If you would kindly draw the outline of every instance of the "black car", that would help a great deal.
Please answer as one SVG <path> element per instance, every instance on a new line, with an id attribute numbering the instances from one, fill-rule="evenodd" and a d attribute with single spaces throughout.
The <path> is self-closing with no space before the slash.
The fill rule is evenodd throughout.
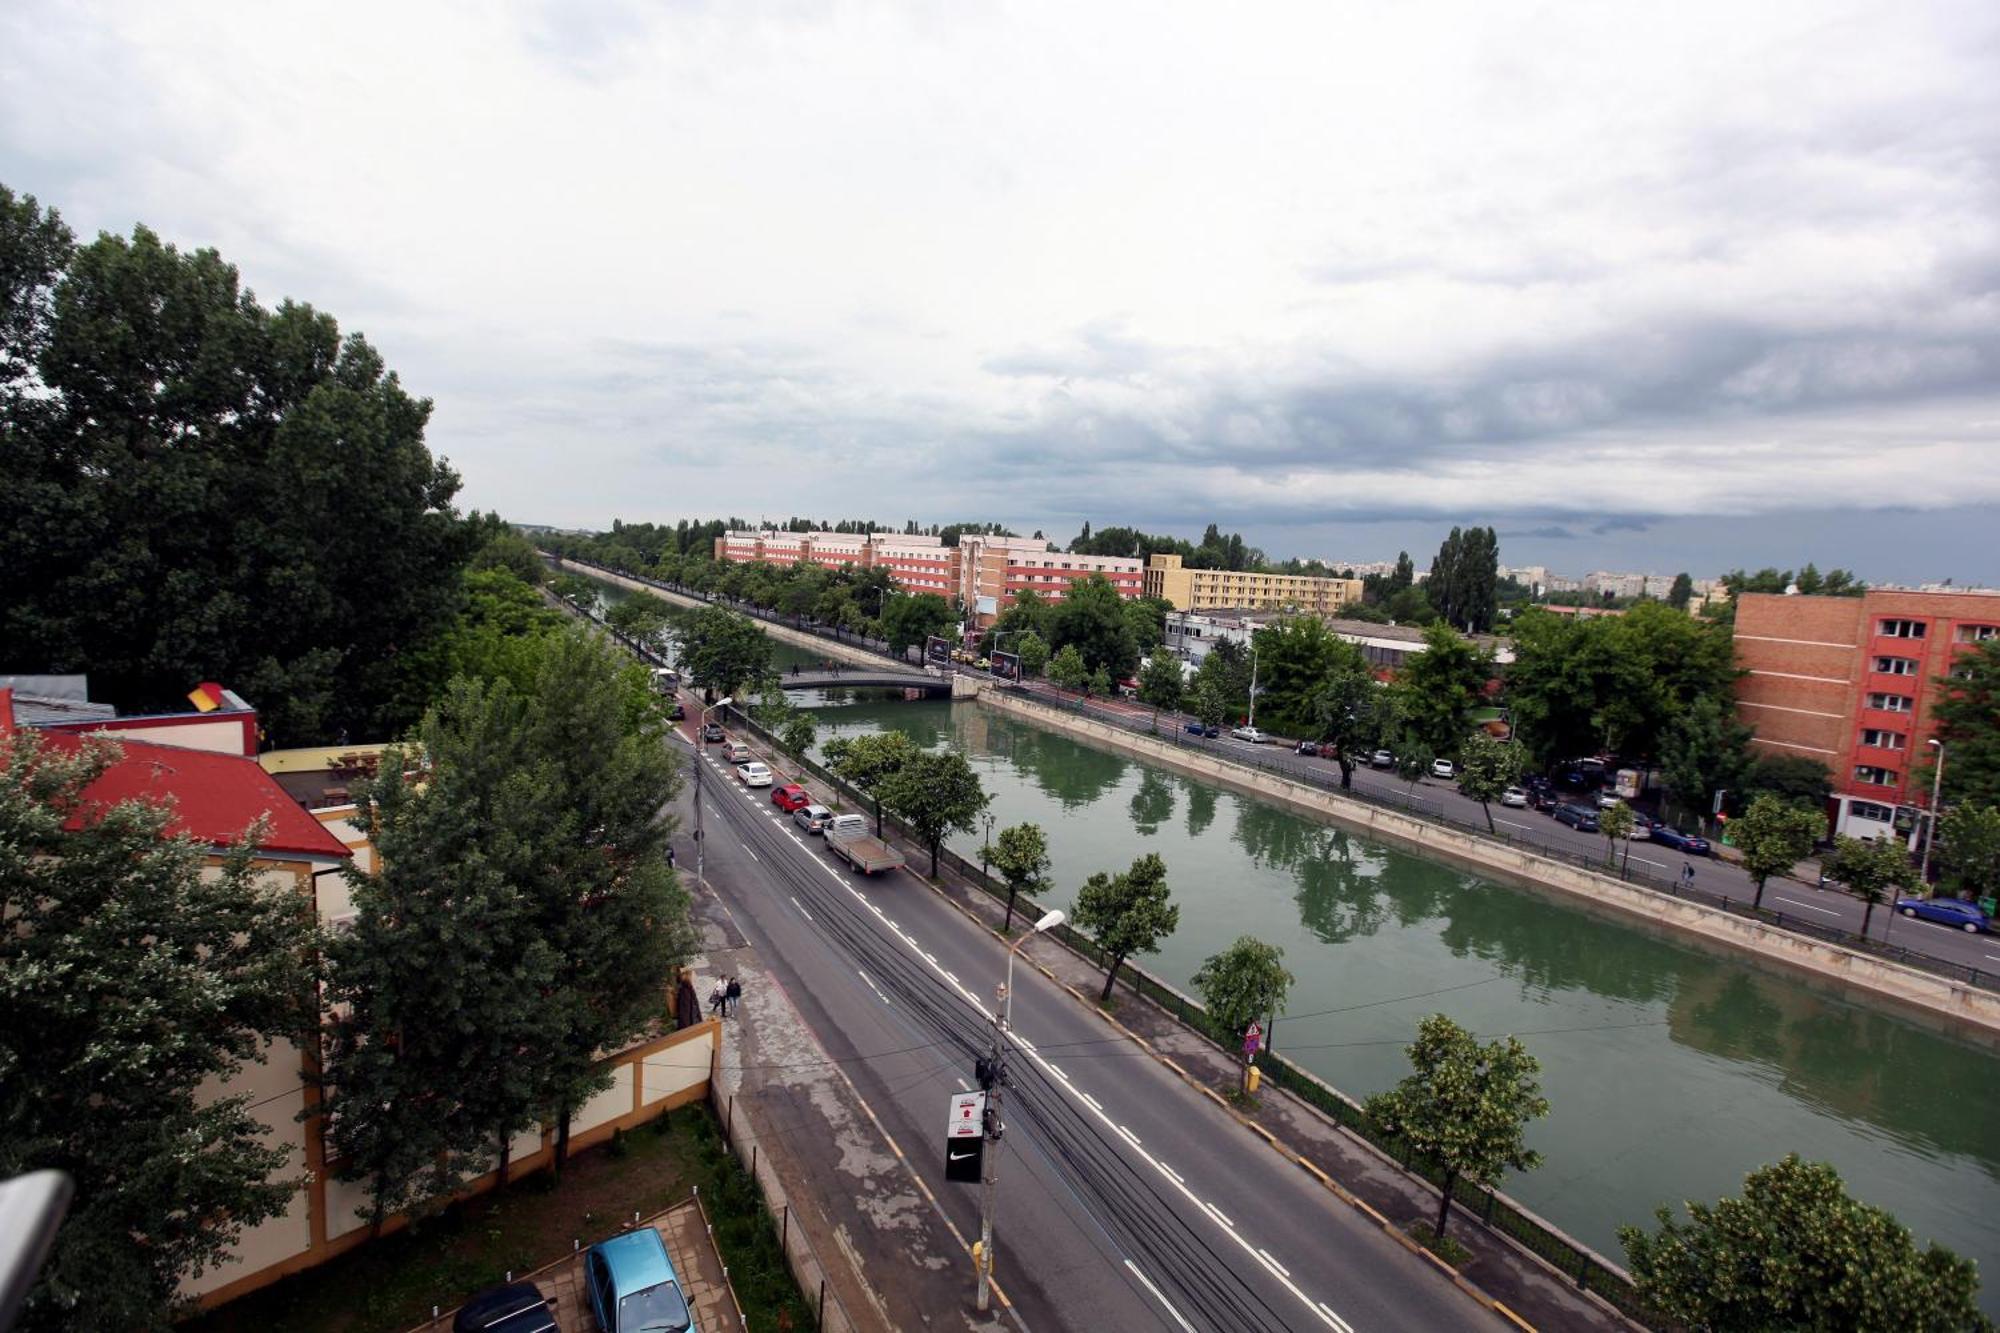
<path id="1" fill-rule="evenodd" d="M 452 1324 L 453 1333 L 557 1333 L 558 1327 L 547 1300 L 533 1283 L 518 1281 L 477 1294 L 457 1311 Z"/>
<path id="2" fill-rule="evenodd" d="M 1594 833 L 1599 831 L 1598 811 L 1592 807 L 1575 804 L 1564 804 L 1558 806 L 1552 814 L 1555 819 L 1580 831 Z"/>
<path id="3" fill-rule="evenodd" d="M 676 701 L 670 705 L 668 716 L 670 720 L 675 721 L 685 720 L 686 715 L 685 708 L 680 702 Z"/>
<path id="4" fill-rule="evenodd" d="M 1316 757 L 1321 754 L 1321 746 L 1316 742 L 1308 740 L 1302 740 L 1295 746 L 1295 753 L 1303 756 Z"/>
<path id="5" fill-rule="evenodd" d="M 714 722 L 704 724 L 702 731 L 704 741 L 711 743 L 722 742 L 725 738 L 725 733 L 721 724 Z"/>

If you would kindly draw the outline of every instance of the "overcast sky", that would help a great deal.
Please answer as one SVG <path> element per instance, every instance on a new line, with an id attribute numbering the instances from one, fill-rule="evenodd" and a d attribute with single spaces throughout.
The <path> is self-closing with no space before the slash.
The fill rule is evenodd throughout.
<path id="1" fill-rule="evenodd" d="M 524 520 L 576 525 L 711 515 L 995 519 L 1067 539 L 1084 518 L 1195 535 L 1213 519 L 1278 555 L 1428 556 L 1450 523 L 1493 523 L 1506 561 L 1696 571 L 1812 559 L 1879 578 L 2000 581 L 2000 4 L 1973 3 L 1287 4 L 808 5 L 579 3 L 99 4 L 13 0 L 0 10 L 0 181 L 59 207 L 83 236 L 144 222 L 178 244 L 217 246 L 263 300 L 306 299 L 368 336 L 435 410 L 429 440 L 465 474 L 464 502 Z"/>

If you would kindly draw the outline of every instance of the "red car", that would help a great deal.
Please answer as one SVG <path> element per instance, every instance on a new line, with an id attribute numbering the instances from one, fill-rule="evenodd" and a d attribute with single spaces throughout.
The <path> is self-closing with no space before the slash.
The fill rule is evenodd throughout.
<path id="1" fill-rule="evenodd" d="M 795 811 L 811 803 L 811 799 L 807 792 L 795 782 L 774 787 L 771 798 L 772 802 L 787 812 Z"/>

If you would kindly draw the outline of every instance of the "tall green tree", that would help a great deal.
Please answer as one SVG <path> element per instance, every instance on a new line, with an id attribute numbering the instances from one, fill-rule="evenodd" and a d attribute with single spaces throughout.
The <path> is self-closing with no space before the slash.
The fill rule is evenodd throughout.
<path id="1" fill-rule="evenodd" d="M 1480 803 L 1488 821 L 1490 832 L 1497 832 L 1490 809 L 1490 803 L 1498 798 L 1521 777 L 1526 765 L 1526 754 L 1521 746 L 1511 741 L 1499 741 L 1482 731 L 1474 734 L 1460 752 L 1459 788 L 1464 794 Z"/>
<path id="2" fill-rule="evenodd" d="M 1414 1071 L 1391 1090 L 1368 1099 L 1365 1109 L 1387 1135 L 1405 1141 L 1416 1154 L 1435 1163 L 1443 1176 L 1442 1198 L 1433 1234 L 1444 1239 L 1455 1185 L 1462 1178 L 1491 1189 L 1497 1187 L 1505 1170 L 1528 1171 L 1540 1165 L 1541 1155 L 1525 1145 L 1525 1127 L 1547 1114 L 1550 1106 L 1539 1090 L 1539 1063 L 1515 1036 L 1483 1044 L 1443 1014 L 1433 1014 L 1420 1023 L 1415 1041 L 1406 1049 Z"/>
<path id="3" fill-rule="evenodd" d="M 1949 675 L 1937 681 L 1940 691 L 1931 707 L 1937 734 L 1946 746 L 1941 798 L 1946 806 L 1965 803 L 2000 808 L 2000 638 L 1987 640 L 1957 657 Z M 1916 776 L 1919 781 L 1928 782 L 1931 770 L 1926 762 Z"/>
<path id="4" fill-rule="evenodd" d="M 1171 603 L 1162 598 L 1154 596 L 1142 596 L 1123 601 L 1121 605 L 1127 626 L 1130 631 L 1135 652 L 1142 657 L 1152 656 L 1164 641 L 1166 618 L 1174 609 Z"/>
<path id="5" fill-rule="evenodd" d="M 1616 859 L 1619 843 L 1630 838 L 1635 828 L 1636 816 L 1631 807 L 1622 802 L 1599 811 L 1599 828 L 1607 843 L 1605 864 L 1608 869 L 1612 867 Z"/>
<path id="6" fill-rule="evenodd" d="M 1467 633 L 1483 633 L 1491 628 L 1497 611 L 1498 559 L 1497 535 L 1492 527 L 1453 528 L 1438 550 L 1425 586 L 1426 595 L 1444 622 Z"/>
<path id="7" fill-rule="evenodd" d="M 1110 958 L 1100 1001 L 1109 1000 L 1119 968 L 1132 953 L 1157 953 L 1160 942 L 1178 928 L 1179 906 L 1171 904 L 1164 863 L 1157 854 L 1148 853 L 1134 860 L 1128 870 L 1119 874 L 1094 873 L 1079 890 L 1074 913 L 1074 924 L 1091 935 Z"/>
<path id="8" fill-rule="evenodd" d="M 0 493 L 0 636 L 13 658 L 50 671 L 89 671 L 94 696 L 135 712 L 177 707 L 192 682 L 215 678 L 253 700 L 278 744 L 389 734 L 411 723 L 441 682 L 413 675 L 411 655 L 452 621 L 464 565 L 481 536 L 453 510 L 459 477 L 424 446 L 429 402 L 411 397 L 369 344 L 308 305 L 259 306 L 216 251 L 181 252 L 144 227 L 73 249 L 59 218 L 0 186 L 0 228 L 8 242 L 0 336 L 0 435 L 7 443 L 7 484 Z"/>
<path id="9" fill-rule="evenodd" d="M 1947 810 L 1939 822 L 1938 844 L 1934 854 L 1947 884 L 1954 892 L 1976 898 L 2000 897 L 2000 808 L 1962 803 Z"/>
<path id="10" fill-rule="evenodd" d="M 873 804 L 877 839 L 883 836 L 884 788 L 890 778 L 911 761 L 918 749 L 901 732 L 882 732 L 852 737 L 838 737 L 828 742 L 821 751 L 827 765 L 836 775 L 868 796 Z"/>
<path id="11" fill-rule="evenodd" d="M 1101 575 L 1093 574 L 1071 583 L 1051 613 L 1049 627 L 1052 645 L 1059 651 L 1074 646 L 1091 672 L 1102 668 L 1116 680 L 1128 676 L 1136 665 L 1140 651 L 1131 621 L 1115 588 Z"/>
<path id="12" fill-rule="evenodd" d="M 911 647 L 921 647 L 930 636 L 946 636 L 956 622 L 949 603 L 937 593 L 924 592 L 913 594 L 898 594 L 888 599 L 881 614 L 884 635 L 892 652 L 901 654 Z"/>
<path id="13" fill-rule="evenodd" d="M 1394 686 L 1406 729 L 1433 755 L 1455 757 L 1465 742 L 1484 687 L 1493 674 L 1492 655 L 1443 623 L 1425 630 L 1424 650 L 1407 658 Z"/>
<path id="14" fill-rule="evenodd" d="M 1690 575 L 1684 571 L 1676 574 L 1669 591 L 1667 601 L 1672 608 L 1678 611 L 1686 612 L 1693 595 L 1693 585 Z"/>
<path id="15" fill-rule="evenodd" d="M 1313 703 L 1322 686 L 1337 673 L 1363 660 L 1359 648 L 1333 634 L 1317 616 L 1298 616 L 1279 620 L 1257 631 L 1253 639 L 1256 656 L 1259 713 L 1275 731 L 1285 735 L 1308 736 L 1315 732 L 1318 720 Z"/>
<path id="16" fill-rule="evenodd" d="M 0 1021 L 0 1176 L 59 1168 L 75 1181 L 75 1198 L 21 1316 L 27 1329 L 164 1328 L 179 1311 L 177 1285 L 223 1262 L 243 1232 L 284 1210 L 301 1181 L 282 1177 L 288 1154 L 270 1141 L 246 1094 L 214 1097 L 207 1091 L 261 1056 L 269 1042 L 304 1042 L 312 1031 L 310 951 L 316 939 L 309 899 L 262 882 L 254 864 L 258 827 L 251 827 L 219 873 L 204 870 L 204 849 L 168 832 L 174 815 L 166 805 L 134 800 L 105 805 L 87 793 L 122 751 L 114 741 L 92 739 L 72 753 L 47 747 L 38 733 L 26 730 L 0 741 Z"/>
<path id="17" fill-rule="evenodd" d="M 1228 712 L 1228 706 L 1221 690 L 1214 679 L 1203 680 L 1198 675 L 1188 696 L 1190 711 L 1207 727 L 1219 727 Z"/>
<path id="18" fill-rule="evenodd" d="M 1244 1036 L 1253 1022 L 1279 1014 L 1296 979 L 1283 965 L 1283 948 L 1243 935 L 1224 950 L 1205 959 L 1191 979 L 1213 1023 L 1232 1040 Z M 1247 1089 L 1249 1061 L 1243 1062 L 1243 1086 Z"/>
<path id="19" fill-rule="evenodd" d="M 1808 855 L 1825 828 L 1825 817 L 1817 811 L 1786 804 L 1774 796 L 1758 796 L 1743 815 L 1729 823 L 1730 839 L 1741 854 L 1743 867 L 1757 885 L 1752 907 L 1761 907 L 1761 898 L 1769 876 L 1787 874 Z"/>
<path id="20" fill-rule="evenodd" d="M 1709 694 L 1693 700 L 1666 729 L 1660 744 L 1661 777 L 1669 797 L 1686 812 L 1709 812 L 1717 791 L 1738 791 L 1749 760 L 1747 746 L 1753 732 L 1737 721 L 1725 702 Z"/>
<path id="21" fill-rule="evenodd" d="M 1065 644 L 1048 663 L 1048 675 L 1050 680 L 1061 688 L 1073 691 L 1081 691 L 1090 678 L 1090 671 L 1081 653 L 1074 644 Z"/>
<path id="22" fill-rule="evenodd" d="M 1234 718 L 1243 716 L 1248 709 L 1252 679 L 1252 664 L 1249 651 L 1243 644 L 1231 639 L 1221 639 L 1213 644 L 1199 666 L 1191 683 L 1197 689 L 1208 684 L 1222 701 L 1226 716 Z"/>
<path id="23" fill-rule="evenodd" d="M 1634 1280 L 1646 1304 L 1680 1326 L 1724 1333 L 1757 1333 L 1772 1329 L 1991 1330 L 1992 1324 L 1977 1307 L 1977 1265 L 1933 1243 L 1920 1252 L 1910 1232 L 1889 1213 L 1851 1198 L 1834 1167 L 1791 1156 L 1747 1175 L 1741 1198 L 1726 1198 L 1712 1206 L 1689 1201 L 1687 1222 L 1680 1222 L 1665 1206 L 1656 1211 L 1657 1231 L 1622 1226 L 1619 1233 Z"/>
<path id="24" fill-rule="evenodd" d="M 754 621 L 740 613 L 713 605 L 700 608 L 679 619 L 673 630 L 678 646 L 677 658 L 689 680 L 710 701 L 734 694 L 770 674 L 773 646 Z"/>
<path id="25" fill-rule="evenodd" d="M 1359 756 L 1378 744 L 1390 722 L 1390 692 L 1377 685 L 1367 659 L 1358 646 L 1336 638 L 1339 647 L 1332 652 L 1328 667 L 1306 700 L 1312 723 L 1311 733 L 1330 747 L 1341 775 L 1341 787 L 1349 790 Z"/>
<path id="26" fill-rule="evenodd" d="M 955 749 L 935 752 L 918 750 L 879 786 L 880 798 L 927 848 L 930 858 L 930 877 L 936 878 L 942 843 L 952 832 L 970 832 L 990 800 L 973 769 Z"/>
<path id="27" fill-rule="evenodd" d="M 1049 662 L 1050 650 L 1046 641 L 1039 635 L 1031 631 L 1020 635 L 1017 641 L 1013 641 L 1013 646 L 1019 657 L 1021 673 L 1024 678 L 1031 678 L 1040 675 Z"/>
<path id="28" fill-rule="evenodd" d="M 1786 804 L 1823 812 L 1832 789 L 1831 775 L 1823 761 L 1804 755 L 1752 753 L 1743 767 L 1735 795 L 1727 804 L 1731 810 L 1747 809 L 1759 796 L 1770 796 Z"/>
<path id="29" fill-rule="evenodd" d="M 663 600 L 649 593 L 635 591 L 610 607 L 605 616 L 606 623 L 616 630 L 632 638 L 648 643 L 653 643 L 669 623 L 668 606 Z"/>
<path id="30" fill-rule="evenodd" d="M 1010 931 L 1017 895 L 1022 891 L 1037 892 L 1046 885 L 1051 864 L 1045 833 L 1039 825 L 1027 821 L 1002 829 L 995 840 L 990 861 L 1009 889 L 1003 931 Z"/>
<path id="31" fill-rule="evenodd" d="M 1896 889 L 1910 884 L 1916 879 L 1916 868 L 1912 865 L 1906 847 L 1892 839 L 1864 840 L 1839 835 L 1831 856 L 1826 859 L 1823 868 L 1827 877 L 1844 885 L 1848 891 L 1865 903 L 1862 936 L 1866 937 L 1874 908 L 1881 903 Z"/>
<path id="32" fill-rule="evenodd" d="M 1181 662 L 1166 652 L 1156 652 L 1147 661 L 1139 676 L 1139 699 L 1153 708 L 1153 729 L 1157 730 L 1158 715 L 1162 709 L 1178 712 L 1185 694 L 1186 678 Z"/>

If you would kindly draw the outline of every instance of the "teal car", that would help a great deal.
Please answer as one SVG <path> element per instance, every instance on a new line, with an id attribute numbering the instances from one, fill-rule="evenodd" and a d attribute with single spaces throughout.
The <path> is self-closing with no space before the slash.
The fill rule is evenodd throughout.
<path id="1" fill-rule="evenodd" d="M 695 1333 L 692 1314 L 659 1232 L 651 1227 L 628 1232 L 592 1246 L 586 1254 L 584 1274 L 586 1292 L 599 1327 L 607 1333 Z"/>

